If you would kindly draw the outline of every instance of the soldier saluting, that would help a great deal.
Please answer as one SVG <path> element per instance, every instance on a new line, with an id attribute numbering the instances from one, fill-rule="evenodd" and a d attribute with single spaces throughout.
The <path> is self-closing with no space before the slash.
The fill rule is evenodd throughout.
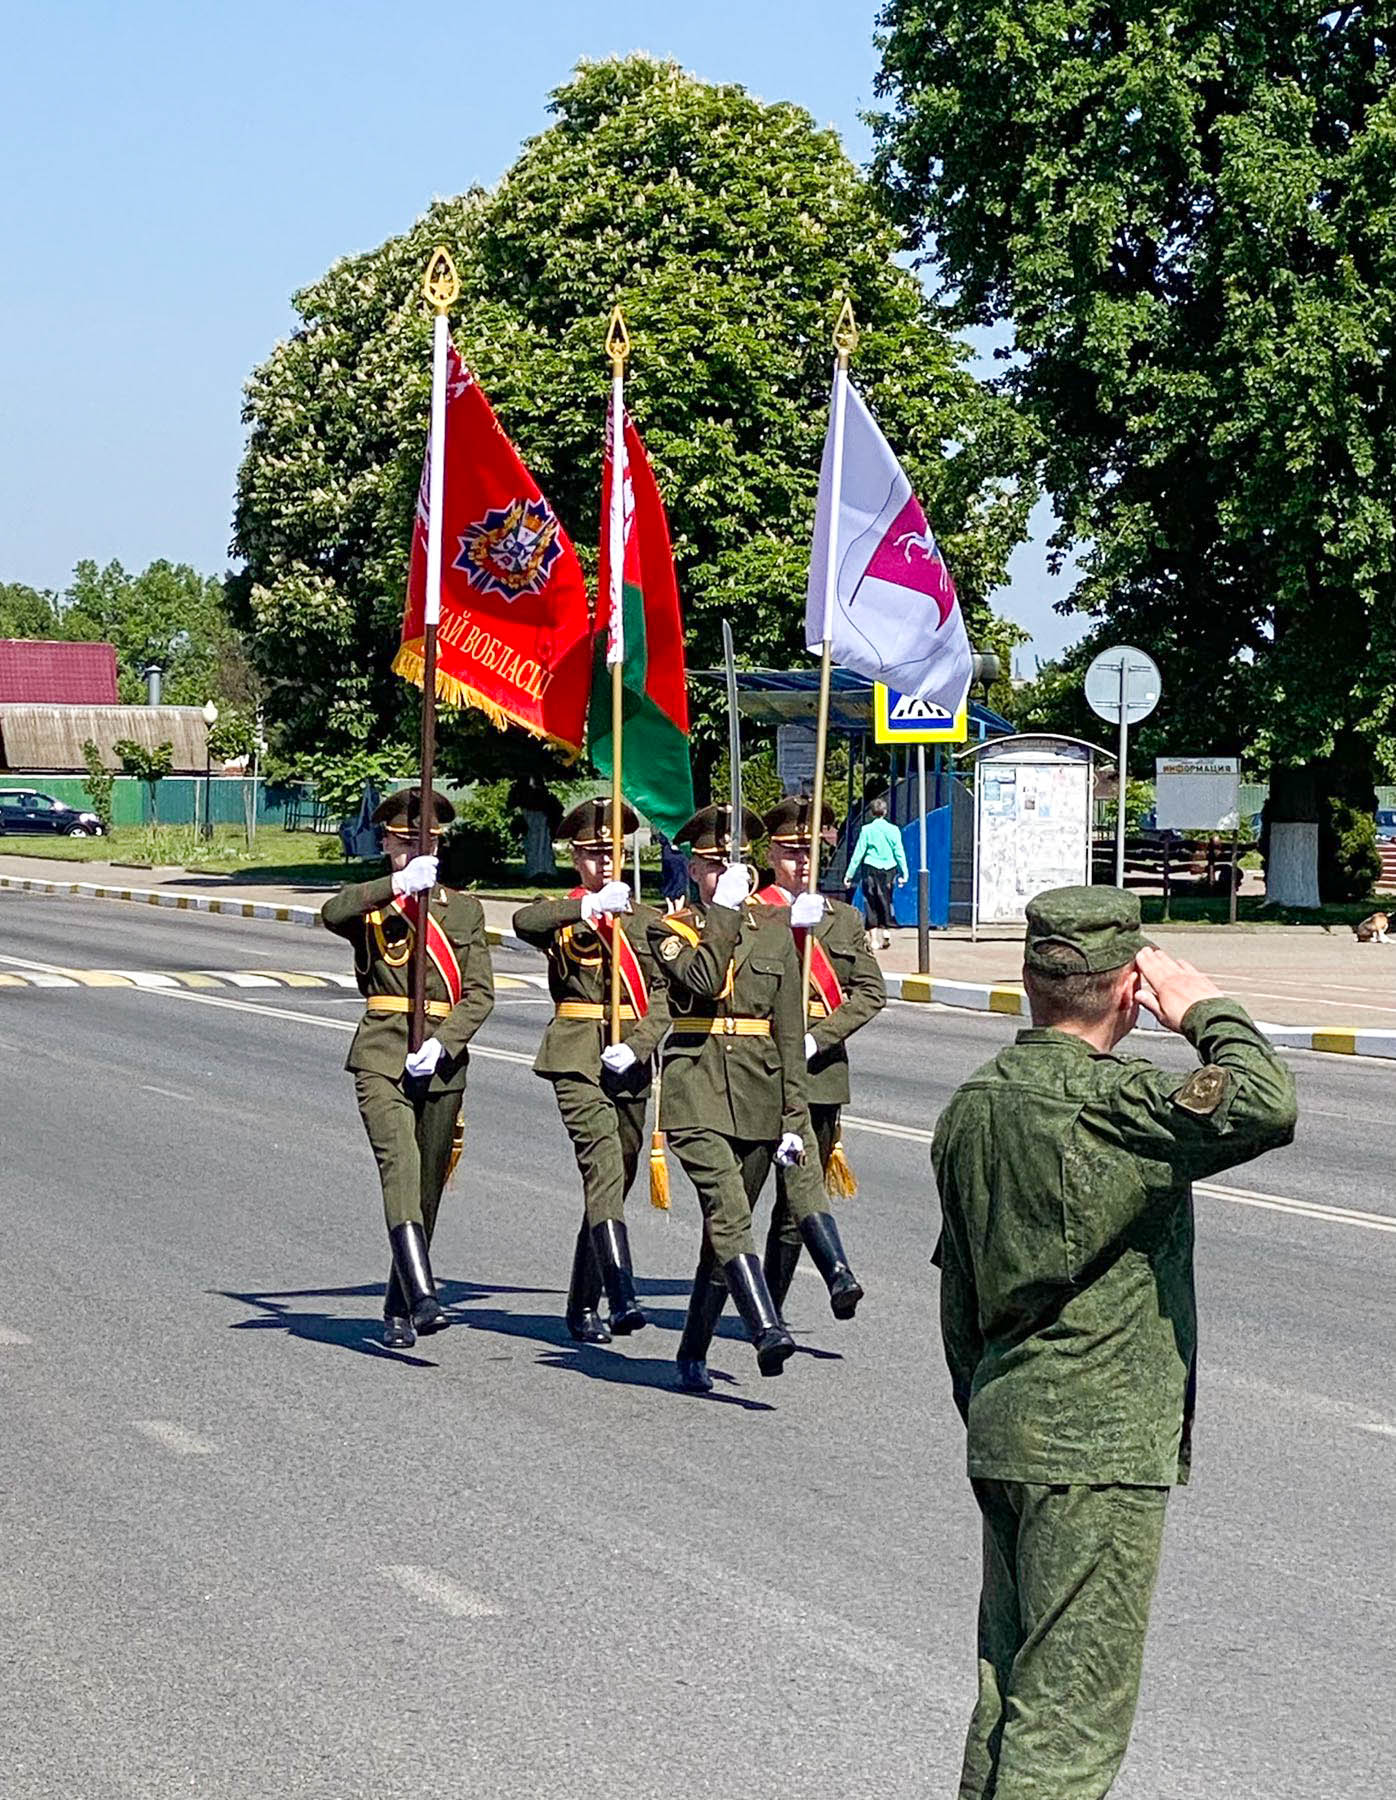
<path id="1" fill-rule="evenodd" d="M 623 1206 L 641 1159 L 654 1053 L 668 1026 L 667 985 L 653 957 L 648 934 L 659 913 L 633 898 L 628 883 L 606 878 L 615 863 L 610 800 L 598 798 L 580 802 L 560 824 L 569 840 L 580 883 L 565 898 L 540 898 L 516 911 L 513 922 L 517 935 L 546 954 L 554 1011 L 533 1066 L 536 1074 L 549 1079 L 582 1176 L 585 1210 L 575 1245 L 566 1316 L 569 1332 L 578 1341 L 604 1343 L 642 1328 L 648 1322 L 637 1302 Z M 607 1043 L 611 960 L 620 958 L 622 1042 Z M 637 829 L 636 813 L 623 803 L 620 837 Z M 609 1330 L 595 1311 L 603 1284 L 609 1301 Z"/>
<path id="2" fill-rule="evenodd" d="M 494 1007 L 493 979 L 483 909 L 475 897 L 438 885 L 438 856 L 416 854 L 422 794 L 414 787 L 390 796 L 374 811 L 373 822 L 382 825 L 391 874 L 342 889 L 322 907 L 321 922 L 353 945 L 355 976 L 367 1004 L 344 1066 L 354 1075 L 356 1099 L 379 1170 L 393 1262 L 385 1295 L 383 1343 L 392 1348 L 410 1347 L 417 1334 L 443 1330 L 450 1322 L 437 1298 L 428 1251 L 451 1161 L 466 1080 L 469 1042 Z M 427 1022 L 431 1033 L 416 1052 L 408 1053 L 411 967 L 416 933 L 427 930 L 428 975 Z M 450 800 L 430 791 L 432 837 L 455 817 Z"/>
<path id="3" fill-rule="evenodd" d="M 705 1366 L 708 1344 L 728 1290 L 754 1343 L 761 1375 L 777 1376 L 796 1347 L 771 1298 L 752 1235 L 752 1211 L 772 1164 L 795 1164 L 806 1152 L 801 1133 L 807 1122 L 800 975 L 791 934 L 782 919 L 747 904 L 752 882 L 743 860 L 760 830 L 760 816 L 742 808 L 735 823 L 728 807 L 708 807 L 697 812 L 675 837 L 689 845 L 699 904 L 650 924 L 650 944 L 668 983 L 671 1029 L 663 1054 L 660 1127 L 698 1195 L 704 1218 L 703 1245 L 678 1356 L 680 1386 L 704 1392 L 713 1386 Z"/>
<path id="4" fill-rule="evenodd" d="M 847 1041 L 886 1005 L 886 986 L 879 966 L 869 950 L 861 916 L 853 906 L 807 891 L 814 828 L 812 799 L 791 795 L 764 816 L 772 883 L 757 892 L 755 900 L 777 909 L 792 931 L 802 969 L 805 933 L 813 933 L 807 1027 L 803 1041 L 811 1130 L 819 1152 L 818 1172 L 812 1163 L 778 1170 L 776 1204 L 769 1227 L 764 1263 L 767 1282 L 777 1307 L 783 1307 L 804 1244 L 828 1286 L 835 1317 L 852 1318 L 864 1292 L 849 1267 L 828 1201 L 818 1190 L 822 1175 L 826 1188 L 851 1179 L 840 1145 L 841 1108 L 851 1099 Z M 815 1197 L 802 1211 L 791 1202 L 792 1187 L 813 1180 Z M 834 826 L 833 810 L 823 806 L 821 826 Z"/>
<path id="5" fill-rule="evenodd" d="M 1296 1115 L 1294 1078 L 1239 1003 L 1222 995 L 1208 978 L 1142 939 L 1138 898 L 1110 886 L 1046 891 L 1028 905 L 1024 981 L 1034 1023 L 959 1089 L 939 1119 L 931 1151 L 944 1214 L 940 1243 L 942 1331 L 955 1402 L 968 1428 L 968 1471 L 983 1520 L 983 1586 L 979 1616 L 979 1697 L 969 1729 L 959 1793 L 963 1800 L 1002 1795 L 1098 1800 L 1110 1789 L 1129 1741 L 1169 1486 L 1188 1480 L 1196 1353 L 1192 1183 L 1292 1140 Z M 1116 1052 L 1143 1005 L 1194 1047 L 1202 1065 L 1185 1077 Z"/>

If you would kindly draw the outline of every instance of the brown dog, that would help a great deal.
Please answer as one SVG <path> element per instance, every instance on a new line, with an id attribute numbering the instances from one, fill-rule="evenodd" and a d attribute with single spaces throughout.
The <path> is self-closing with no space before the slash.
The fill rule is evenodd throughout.
<path id="1" fill-rule="evenodd" d="M 1386 943 L 1390 923 L 1387 913 L 1378 911 L 1374 913 L 1353 927 L 1358 942 L 1369 942 Z"/>

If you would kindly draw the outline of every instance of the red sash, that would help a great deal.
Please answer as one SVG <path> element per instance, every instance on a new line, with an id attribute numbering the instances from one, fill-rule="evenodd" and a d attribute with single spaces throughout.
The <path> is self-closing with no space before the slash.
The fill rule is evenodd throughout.
<path id="1" fill-rule="evenodd" d="M 452 944 L 436 920 L 431 916 L 428 908 L 426 912 L 427 954 L 442 979 L 452 1006 L 459 1004 L 463 990 L 462 972 Z M 421 896 L 394 896 L 391 906 L 407 919 L 415 937 L 421 910 Z"/>
<path id="2" fill-rule="evenodd" d="M 586 923 L 597 935 L 608 954 L 619 954 L 621 984 L 637 1020 L 645 1018 L 648 1011 L 648 990 L 643 971 L 635 952 L 619 922 L 618 915 L 599 915 Z M 580 885 L 569 892 L 568 899 L 581 899 L 588 890 Z"/>
<path id="3" fill-rule="evenodd" d="M 816 935 L 812 942 L 811 967 L 811 997 L 820 1000 L 830 1014 L 843 1002 L 844 996 L 837 974 L 829 957 Z M 755 893 L 755 901 L 771 906 L 790 907 L 792 897 L 777 885 L 773 884 Z M 799 955 L 803 958 L 807 928 L 791 928 Z"/>

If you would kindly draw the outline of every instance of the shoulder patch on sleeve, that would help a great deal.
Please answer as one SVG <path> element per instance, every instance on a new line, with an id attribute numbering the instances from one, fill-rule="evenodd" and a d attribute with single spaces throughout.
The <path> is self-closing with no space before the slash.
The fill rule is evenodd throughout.
<path id="1" fill-rule="evenodd" d="M 1210 1116 L 1218 1109 L 1227 1092 L 1228 1076 L 1226 1071 L 1214 1065 L 1207 1065 L 1197 1070 L 1184 1081 L 1172 1096 L 1173 1103 L 1183 1110 L 1196 1116 Z"/>
<path id="2" fill-rule="evenodd" d="M 683 947 L 683 943 L 679 936 L 671 932 L 666 935 L 659 946 L 659 953 L 662 959 L 667 962 L 673 962 L 679 955 Z"/>

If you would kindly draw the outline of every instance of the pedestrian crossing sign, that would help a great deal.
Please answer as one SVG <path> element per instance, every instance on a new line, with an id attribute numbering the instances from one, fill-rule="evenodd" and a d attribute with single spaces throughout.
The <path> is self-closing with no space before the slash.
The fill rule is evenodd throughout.
<path id="1" fill-rule="evenodd" d="M 897 692 L 877 682 L 874 686 L 874 738 L 878 744 L 933 744 L 966 742 L 968 738 L 968 703 L 966 699 L 955 714 L 923 700 Z"/>

